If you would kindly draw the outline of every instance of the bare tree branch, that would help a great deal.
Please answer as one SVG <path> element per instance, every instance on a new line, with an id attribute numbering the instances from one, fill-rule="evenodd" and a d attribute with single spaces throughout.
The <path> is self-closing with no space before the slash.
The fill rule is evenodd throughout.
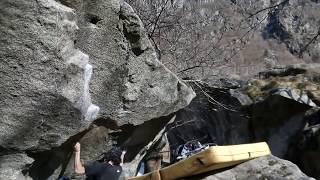
<path id="1" fill-rule="evenodd" d="M 311 44 L 317 40 L 317 39 L 320 35 L 320 26 L 319 29 L 317 33 L 304 47 L 300 50 L 299 54 L 300 58 L 305 51 L 306 51 L 310 44 Z"/>
<path id="2" fill-rule="evenodd" d="M 205 91 L 203 89 L 201 86 L 201 82 L 202 84 L 206 84 L 206 83 L 200 80 L 184 80 L 184 82 L 191 82 L 195 84 L 208 99 L 208 101 L 212 103 L 213 104 L 217 105 L 225 109 L 230 111 L 237 112 L 237 110 L 229 108 L 230 107 L 226 107 L 228 106 L 224 104 L 219 102 L 219 101 L 216 100 Z"/>
<path id="3" fill-rule="evenodd" d="M 256 15 L 264 11 L 276 8 L 285 4 L 289 2 L 289 0 L 285 0 L 275 5 L 264 8 L 259 10 L 254 13 L 250 14 L 251 15 L 247 17 L 247 19 L 251 18 Z"/>

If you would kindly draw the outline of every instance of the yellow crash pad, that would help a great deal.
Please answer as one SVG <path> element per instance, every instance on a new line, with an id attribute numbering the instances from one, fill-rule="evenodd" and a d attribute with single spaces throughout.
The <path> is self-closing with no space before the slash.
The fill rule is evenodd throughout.
<path id="1" fill-rule="evenodd" d="M 209 171 L 227 167 L 235 165 L 254 158 L 271 154 L 270 150 L 266 142 L 260 142 L 262 143 L 243 144 L 239 145 L 217 146 L 213 146 L 203 151 L 193 155 L 187 158 L 169 166 L 153 172 L 137 177 L 129 178 L 129 180 L 171 180 L 175 179 L 194 175 Z"/>

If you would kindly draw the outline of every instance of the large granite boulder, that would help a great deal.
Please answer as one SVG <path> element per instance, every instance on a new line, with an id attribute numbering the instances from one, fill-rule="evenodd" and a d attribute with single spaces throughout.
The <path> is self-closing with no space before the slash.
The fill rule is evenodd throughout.
<path id="1" fill-rule="evenodd" d="M 284 157 L 288 150 L 289 144 L 294 140 L 296 135 L 301 132 L 305 125 L 307 121 L 306 115 L 311 108 L 316 107 L 315 103 L 304 93 L 297 93 L 294 89 L 282 88 L 275 88 L 270 91 L 265 99 L 257 102 L 251 105 L 248 109 L 250 120 L 250 125 L 252 129 L 251 135 L 255 141 L 267 141 L 270 147 L 273 154 L 279 157 Z"/>
<path id="2" fill-rule="evenodd" d="M 307 174 L 318 179 L 320 178 L 320 163 L 319 159 L 320 147 L 320 113 L 319 109 L 317 109 L 307 115 L 306 120 L 307 118 L 307 123 L 300 134 L 296 137 L 296 141 L 289 145 L 289 151 L 286 157 L 296 164 Z"/>
<path id="3" fill-rule="evenodd" d="M 77 9 L 79 22 L 79 31 L 77 38 L 76 46 L 89 55 L 94 69 L 94 75 L 91 83 L 92 101 L 100 107 L 99 119 L 111 119 L 116 121 L 118 125 L 128 124 L 128 123 L 136 125 L 141 124 L 145 121 L 155 118 L 168 115 L 187 105 L 194 96 L 193 91 L 183 83 L 172 73 L 167 70 L 158 60 L 156 54 L 139 18 L 128 4 L 117 0 L 109 1 L 88 1 L 83 2 Z"/>
<path id="4" fill-rule="evenodd" d="M 59 146 L 69 138 L 85 128 L 93 121 L 98 111 L 98 107 L 91 103 L 89 91 L 89 83 L 91 75 L 92 67 L 89 63 L 88 55 L 83 53 L 74 47 L 75 30 L 78 28 L 75 20 L 75 14 L 73 10 L 53 0 L 27 1 L 13 0 L 15 1 L 1 1 L 0 6 L 0 21 L 1 25 L 0 30 L 0 77 L 1 75 L 0 86 L 1 91 L 0 98 L 0 146 L 7 149 L 26 150 L 45 150 Z"/>
<path id="5" fill-rule="evenodd" d="M 99 118 L 110 118 L 120 125 L 128 123 L 133 124 L 139 124 L 151 119 L 169 114 L 188 104 L 194 96 L 193 91 L 180 81 L 159 62 L 147 37 L 144 33 L 142 24 L 128 5 L 123 4 L 120 12 L 120 1 L 95 3 L 85 0 L 82 11 L 78 12 L 80 28 L 76 36 L 77 25 L 75 11 L 53 0 L 49 1 L 28 2 L 22 1 L 1 1 L 1 78 L 1 117 L 0 145 L 6 148 L 25 149 L 49 149 L 60 145 L 68 138 L 87 126 L 96 118 L 99 107 L 92 105 L 89 90 L 93 95 L 93 101 L 101 107 Z M 74 47 L 74 42 L 91 56 L 94 70 L 93 80 L 89 89 L 92 68 L 88 56 Z M 98 17 L 104 18 L 96 24 L 92 24 L 92 18 Z M 139 48 L 143 49 L 140 53 Z"/>

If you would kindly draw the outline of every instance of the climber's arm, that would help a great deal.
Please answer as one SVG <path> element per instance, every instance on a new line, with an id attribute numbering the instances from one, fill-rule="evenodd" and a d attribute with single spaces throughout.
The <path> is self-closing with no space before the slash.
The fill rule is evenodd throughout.
<path id="1" fill-rule="evenodd" d="M 124 157 L 126 153 L 126 150 L 123 150 L 121 156 L 121 161 L 120 166 L 122 166 L 124 161 Z"/>
<path id="2" fill-rule="evenodd" d="M 85 173 L 85 169 L 80 160 L 80 144 L 78 141 L 74 147 L 75 155 L 74 168 L 76 173 L 81 174 Z"/>

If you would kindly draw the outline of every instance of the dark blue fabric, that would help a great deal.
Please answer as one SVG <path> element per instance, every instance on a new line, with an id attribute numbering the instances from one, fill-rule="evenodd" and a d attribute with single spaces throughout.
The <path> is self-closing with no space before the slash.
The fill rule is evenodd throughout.
<path id="1" fill-rule="evenodd" d="M 87 180 L 119 180 L 122 170 L 122 167 L 120 166 L 114 166 L 108 163 L 94 162 L 94 163 L 88 166 L 85 166 L 85 173 L 87 177 Z"/>

